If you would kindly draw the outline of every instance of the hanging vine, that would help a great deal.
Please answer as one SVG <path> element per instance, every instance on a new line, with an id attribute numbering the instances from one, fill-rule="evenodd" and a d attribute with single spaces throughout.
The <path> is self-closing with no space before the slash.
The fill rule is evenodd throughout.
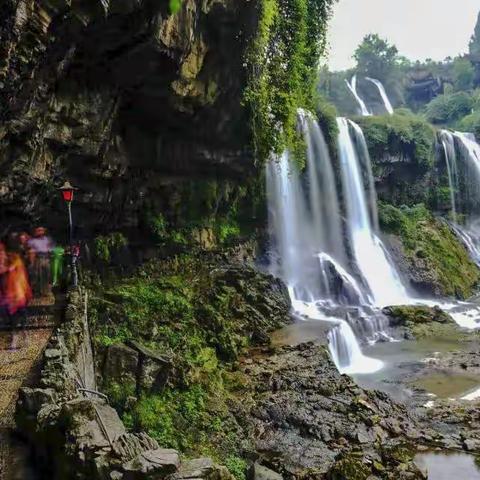
<path id="1" fill-rule="evenodd" d="M 264 161 L 273 153 L 278 153 L 287 148 L 295 154 L 305 150 L 296 128 L 296 116 L 298 107 L 315 111 L 315 88 L 319 58 L 324 51 L 326 42 L 326 29 L 334 0 L 260 0 L 258 32 L 247 53 L 248 83 L 244 100 L 250 111 L 252 133 L 257 159 Z"/>

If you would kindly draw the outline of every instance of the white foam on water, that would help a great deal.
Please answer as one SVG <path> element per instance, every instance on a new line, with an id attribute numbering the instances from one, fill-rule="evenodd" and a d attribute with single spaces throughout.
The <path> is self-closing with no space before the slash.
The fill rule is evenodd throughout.
<path id="1" fill-rule="evenodd" d="M 480 398 L 480 388 L 476 390 L 462 397 L 461 396 L 461 400 L 472 401 L 478 399 L 476 398 Z"/>
<path id="2" fill-rule="evenodd" d="M 345 320 L 338 318 L 326 315 L 320 310 L 317 303 L 298 300 L 293 297 L 293 289 L 289 288 L 294 313 L 301 318 L 329 322 L 335 325 L 328 335 L 330 354 L 340 373 L 349 375 L 358 374 L 366 374 L 373 373 L 380 370 L 384 366 L 383 361 L 365 356 L 362 352 L 351 327 Z"/>

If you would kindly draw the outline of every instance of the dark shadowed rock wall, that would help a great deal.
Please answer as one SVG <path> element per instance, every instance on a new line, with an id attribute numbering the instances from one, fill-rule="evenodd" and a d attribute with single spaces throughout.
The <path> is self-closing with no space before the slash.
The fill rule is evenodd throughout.
<path id="1" fill-rule="evenodd" d="M 104 230 L 110 228 L 137 228 L 147 201 L 154 197 L 167 206 L 183 183 L 196 178 L 228 178 L 241 182 L 254 172 L 247 115 L 241 103 L 246 80 L 244 54 L 249 39 L 257 27 L 257 2 L 241 0 L 184 0 L 178 14 L 170 14 L 167 1 L 147 0 L 5 0 L 0 7 L 0 212 L 0 233 L 31 221 L 42 221 L 54 227 L 63 223 L 64 213 L 55 189 L 67 178 L 80 188 L 75 204 L 78 230 Z"/>

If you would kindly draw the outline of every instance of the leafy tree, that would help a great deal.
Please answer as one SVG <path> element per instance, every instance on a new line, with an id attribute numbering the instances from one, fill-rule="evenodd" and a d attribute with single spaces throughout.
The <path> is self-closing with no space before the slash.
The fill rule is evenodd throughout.
<path id="1" fill-rule="evenodd" d="M 376 34 L 370 34 L 365 36 L 363 40 L 354 53 L 354 58 L 357 63 L 357 69 L 360 74 L 378 79 L 385 83 L 392 74 L 399 62 L 398 50 L 396 46 L 392 45 L 386 40 L 381 38 Z"/>
<path id="2" fill-rule="evenodd" d="M 471 90 L 475 76 L 475 70 L 473 65 L 468 59 L 459 57 L 454 61 L 453 65 L 453 69 L 454 87 L 456 91 L 464 91 Z"/>

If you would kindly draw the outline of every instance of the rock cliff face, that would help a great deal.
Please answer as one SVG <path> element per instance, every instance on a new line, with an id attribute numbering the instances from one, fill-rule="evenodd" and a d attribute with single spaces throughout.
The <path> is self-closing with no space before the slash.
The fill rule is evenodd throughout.
<path id="1" fill-rule="evenodd" d="M 3 226 L 34 220 L 45 220 L 45 212 L 49 211 L 49 224 L 62 214 L 54 189 L 67 177 L 81 189 L 77 197 L 78 219 L 84 227 L 136 227 L 150 197 L 172 199 L 172 184 L 178 186 L 186 177 L 247 176 L 253 169 L 247 116 L 241 101 L 246 81 L 244 54 L 248 41 L 255 31 L 257 2 L 240 0 L 183 0 L 180 11 L 172 15 L 167 1 L 145 0 L 76 0 L 5 0 L 0 8 L 0 162 L 2 173 L 0 180 L 1 222 Z"/>

